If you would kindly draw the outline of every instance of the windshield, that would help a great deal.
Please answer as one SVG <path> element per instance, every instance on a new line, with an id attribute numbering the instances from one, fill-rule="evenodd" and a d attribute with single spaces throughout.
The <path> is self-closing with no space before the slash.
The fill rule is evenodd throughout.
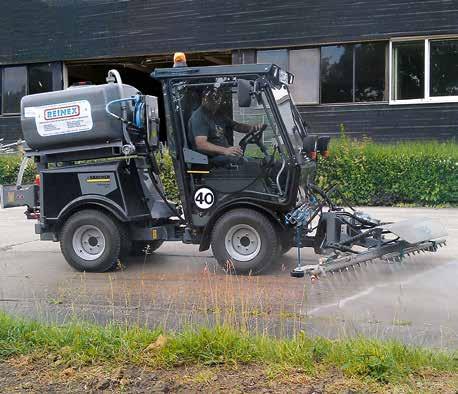
<path id="1" fill-rule="evenodd" d="M 287 131 L 289 138 L 294 148 L 296 155 L 300 155 L 303 144 L 303 137 L 305 137 L 305 131 L 302 125 L 302 121 L 286 86 L 280 87 L 272 87 L 272 92 Z"/>

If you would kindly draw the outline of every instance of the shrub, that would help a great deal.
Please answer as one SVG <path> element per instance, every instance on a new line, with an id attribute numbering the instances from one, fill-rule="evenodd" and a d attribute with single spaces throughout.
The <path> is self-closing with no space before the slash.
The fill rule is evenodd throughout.
<path id="1" fill-rule="evenodd" d="M 393 144 L 385 144 L 375 143 L 369 140 L 353 140 L 342 134 L 340 138 L 334 139 L 331 144 L 329 159 L 319 161 L 317 182 L 323 189 L 336 184 L 346 200 L 355 205 L 385 205 L 406 204 L 427 205 L 458 204 L 458 144 L 452 141 L 440 143 L 435 141 L 425 142 L 404 142 Z M 179 194 L 171 155 L 167 149 L 157 156 L 161 173 L 161 177 L 168 199 L 179 202 Z M 21 160 L 19 156 L 0 156 L 0 184 L 10 184 L 15 183 Z M 24 183 L 32 182 L 36 168 L 30 164 L 25 174 Z M 336 198 L 337 203 L 343 202 Z"/>
<path id="2" fill-rule="evenodd" d="M 172 158 L 168 149 L 164 149 L 162 153 L 157 155 L 157 160 L 159 164 L 160 172 L 160 177 L 164 187 L 168 199 L 176 202 L 180 201 L 179 193 L 174 170 Z"/>
<path id="3" fill-rule="evenodd" d="M 375 143 L 368 140 L 354 141 L 343 135 L 332 142 L 330 150 L 331 154 L 329 160 L 320 160 L 318 174 L 318 182 L 320 186 L 325 188 L 336 184 L 346 199 L 356 205 L 390 205 L 402 203 L 424 205 L 458 204 L 458 144 L 452 141 L 442 143 L 434 141 L 426 142 L 405 142 L 394 144 L 385 144 Z"/>
<path id="4" fill-rule="evenodd" d="M 15 184 L 16 182 L 17 176 L 19 169 L 21 163 L 22 157 L 18 155 L 0 155 L 0 185 Z M 34 164 L 30 162 L 24 174 L 23 183 L 32 183 L 34 179 L 36 172 L 36 168 Z"/>

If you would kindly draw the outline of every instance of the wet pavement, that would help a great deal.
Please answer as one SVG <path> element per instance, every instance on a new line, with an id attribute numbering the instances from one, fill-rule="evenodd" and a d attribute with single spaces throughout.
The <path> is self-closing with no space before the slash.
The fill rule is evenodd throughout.
<path id="1" fill-rule="evenodd" d="M 161 325 L 169 329 L 179 329 L 186 326 L 226 323 L 241 325 L 256 333 L 268 332 L 275 335 L 291 335 L 302 329 L 312 335 L 335 337 L 365 335 L 377 338 L 397 338 L 407 343 L 444 348 L 458 349 L 458 209 L 376 208 L 364 209 L 369 213 L 384 220 L 398 220 L 415 217 L 438 217 L 449 230 L 448 245 L 435 254 L 423 254 L 401 263 L 389 264 L 383 263 L 371 264 L 363 270 L 340 273 L 325 277 L 313 284 L 307 279 L 293 279 L 288 273 L 296 264 L 294 250 L 288 253 L 266 274 L 256 277 L 237 277 L 227 275 L 217 267 L 210 251 L 199 253 L 196 246 L 167 242 L 153 255 L 129 259 L 119 271 L 102 274 L 78 273 L 67 265 L 60 252 L 59 244 L 39 241 L 33 230 L 33 222 L 26 221 L 21 208 L 7 210 L 0 210 L 0 309 L 17 315 L 40 319 L 46 322 L 64 322 L 74 319 L 83 319 L 99 323 L 115 322 L 151 326 Z M 311 250 L 303 249 L 303 263 L 314 263 L 317 259 Z"/>

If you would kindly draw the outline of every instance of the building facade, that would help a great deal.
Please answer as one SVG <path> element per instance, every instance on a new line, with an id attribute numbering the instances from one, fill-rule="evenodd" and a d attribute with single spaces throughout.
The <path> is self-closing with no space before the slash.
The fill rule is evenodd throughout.
<path id="1" fill-rule="evenodd" d="M 292 92 L 302 115 L 314 133 L 336 135 L 343 126 L 347 134 L 359 137 L 366 136 L 381 140 L 422 139 L 450 139 L 458 136 L 458 0 L 413 1 L 409 0 L 285 0 L 281 1 L 155 0 L 33 0 L 28 2 L 3 2 L 0 17 L 0 60 L 1 82 L 0 115 L 0 138 L 10 141 L 20 138 L 20 100 L 22 95 L 64 88 L 78 81 L 104 82 L 104 77 L 110 68 L 118 68 L 126 81 L 145 93 L 160 95 L 160 85 L 148 76 L 155 67 L 170 67 L 173 51 L 187 51 L 190 65 L 209 65 L 239 63 L 275 63 L 296 74 Z"/>

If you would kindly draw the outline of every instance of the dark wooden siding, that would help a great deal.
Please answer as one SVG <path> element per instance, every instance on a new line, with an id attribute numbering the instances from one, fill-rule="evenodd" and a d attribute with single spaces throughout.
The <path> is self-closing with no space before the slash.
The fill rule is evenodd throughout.
<path id="1" fill-rule="evenodd" d="M 335 42 L 386 39 L 393 36 L 399 36 L 458 33 L 458 2 L 454 0 L 429 0 L 425 1 L 405 0 L 288 0 L 254 1 L 236 0 L 232 1 L 210 0 L 132 0 L 128 1 L 84 0 L 53 0 L 45 1 L 33 0 L 29 1 L 3 1 L 0 16 L 0 64 L 122 56 L 162 53 L 171 53 L 177 50 L 193 51 L 302 45 L 310 45 Z"/>
<path id="2" fill-rule="evenodd" d="M 7 142 L 16 141 L 22 138 L 21 124 L 19 116 L 4 116 L 0 118 L 0 139 L 3 138 Z"/>
<path id="3" fill-rule="evenodd" d="M 447 104 L 395 106 L 390 106 L 386 104 L 373 105 L 335 106 L 300 106 L 299 110 L 303 118 L 310 125 L 312 133 L 334 135 L 338 135 L 342 123 L 347 134 L 356 137 L 368 136 L 377 140 L 439 139 L 441 140 L 458 138 L 458 103 Z M 11 142 L 23 137 L 20 127 L 20 117 L 0 117 L 0 137 Z"/>
<path id="4" fill-rule="evenodd" d="M 235 49 L 302 46 L 350 41 L 385 40 L 392 37 L 449 34 L 458 34 L 458 0 L 320 0 L 247 1 L 195 0 L 129 0 L 125 1 L 87 0 L 32 0 L 27 2 L 3 1 L 0 16 L 0 64 L 27 63 L 169 53 L 179 50 L 199 52 Z M 359 135 L 367 134 L 379 139 L 420 138 L 448 138 L 457 136 L 458 104 L 448 104 L 405 106 L 377 105 L 332 106 L 317 106 L 301 107 L 302 115 L 317 133 L 337 133 L 340 124 L 344 124 L 348 133 Z M 21 136 L 19 117 L 0 117 L 0 136 L 11 141 Z"/>
<path id="5" fill-rule="evenodd" d="M 377 140 L 437 139 L 444 140 L 458 137 L 458 103 L 443 104 L 400 105 L 376 104 L 372 105 L 318 106 L 299 106 L 300 115 L 309 123 L 312 133 L 335 135 L 339 133 L 340 124 L 344 124 L 346 134 L 356 137 L 368 136 Z"/>

